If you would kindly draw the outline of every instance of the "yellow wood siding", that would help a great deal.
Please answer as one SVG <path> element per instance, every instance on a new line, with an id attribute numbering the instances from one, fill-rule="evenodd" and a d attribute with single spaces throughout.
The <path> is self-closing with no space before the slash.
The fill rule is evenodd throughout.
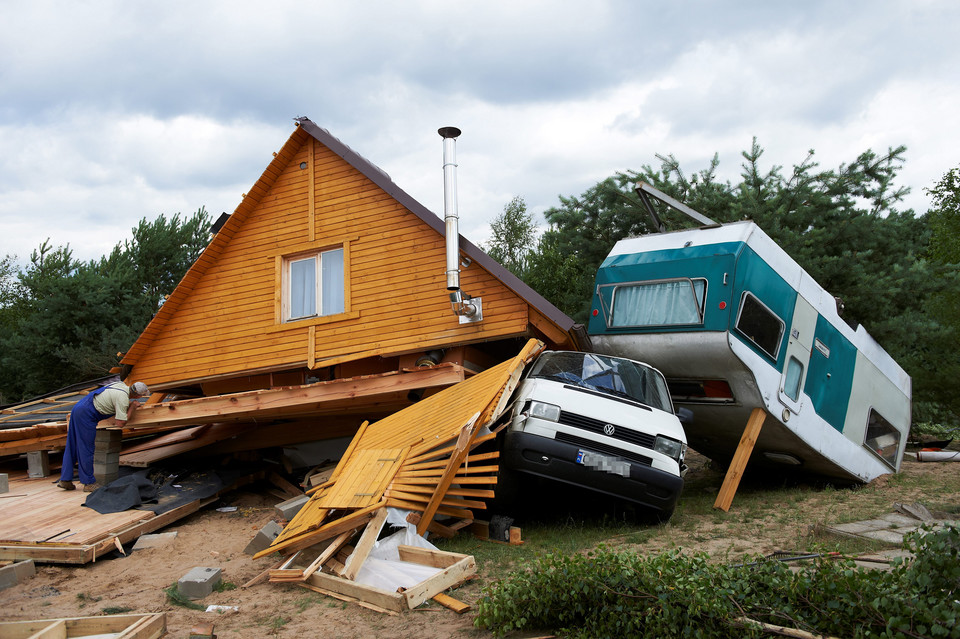
<path id="1" fill-rule="evenodd" d="M 469 294 L 483 297 L 483 322 L 464 324 L 452 313 L 445 288 L 444 237 L 331 150 L 298 131 L 275 162 L 251 191 L 257 202 L 251 207 L 246 198 L 235 214 L 241 218 L 200 260 L 209 262 L 204 269 L 193 268 L 183 280 L 191 288 L 159 327 L 152 325 L 143 333 L 148 341 L 135 347 L 133 379 L 159 385 L 250 371 L 302 366 L 352 354 L 395 353 L 525 334 L 528 330 L 528 304 L 475 262 L 461 273 L 462 288 Z M 287 327 L 276 324 L 278 258 L 310 247 L 327 248 L 348 242 L 347 314 Z M 310 204 L 315 206 L 311 225 Z"/>

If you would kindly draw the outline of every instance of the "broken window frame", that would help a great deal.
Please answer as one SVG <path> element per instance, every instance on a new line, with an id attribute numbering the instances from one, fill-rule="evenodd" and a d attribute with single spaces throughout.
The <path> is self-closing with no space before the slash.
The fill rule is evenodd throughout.
<path id="1" fill-rule="evenodd" d="M 871 407 L 868 413 L 867 425 L 864 434 L 864 440 L 863 445 L 891 468 L 895 468 L 902 437 L 902 433 L 879 412 L 875 408 Z M 888 435 L 893 435 L 895 441 L 879 448 L 880 438 Z"/>

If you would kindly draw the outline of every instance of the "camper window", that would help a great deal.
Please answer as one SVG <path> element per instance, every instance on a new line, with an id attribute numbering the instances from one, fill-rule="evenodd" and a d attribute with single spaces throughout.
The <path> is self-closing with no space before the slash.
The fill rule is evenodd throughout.
<path id="1" fill-rule="evenodd" d="M 783 391 L 785 395 L 795 402 L 799 400 L 800 386 L 803 375 L 803 366 L 800 361 L 794 357 L 790 357 L 787 367 L 786 374 L 784 380 L 784 386 Z"/>
<path id="2" fill-rule="evenodd" d="M 695 279 L 685 279 L 665 280 L 619 285 L 614 288 L 608 325 L 612 327 L 627 327 L 700 324 L 703 320 L 703 311 L 706 289 L 706 280 L 701 278 Z"/>
<path id="3" fill-rule="evenodd" d="M 284 260 L 284 320 L 289 321 L 318 316 L 344 313 L 344 252 L 342 248 L 291 257 Z"/>
<path id="4" fill-rule="evenodd" d="M 896 466 L 897 455 L 900 443 L 901 433 L 881 415 L 872 408 L 869 414 L 869 418 L 864 445 L 870 450 L 892 466 Z"/>
<path id="5" fill-rule="evenodd" d="M 745 291 L 741 300 L 740 309 L 735 329 L 773 359 L 776 361 L 785 323 L 753 295 Z"/>

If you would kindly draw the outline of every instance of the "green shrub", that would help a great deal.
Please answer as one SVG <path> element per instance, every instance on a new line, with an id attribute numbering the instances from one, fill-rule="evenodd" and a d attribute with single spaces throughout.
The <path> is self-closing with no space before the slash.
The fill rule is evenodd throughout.
<path id="1" fill-rule="evenodd" d="M 704 553 L 687 555 L 678 550 L 645 557 L 601 549 L 586 555 L 565 556 L 554 554 L 542 556 L 509 577 L 486 586 L 477 606 L 476 625 L 501 636 L 515 630 L 556 630 L 572 637 L 728 637 L 734 632 L 739 636 L 760 636 L 760 631 L 744 619 L 843 637 L 960 637 L 960 556 L 960 528 L 950 527 L 908 537 L 907 547 L 917 555 L 914 561 L 901 563 L 888 572 L 858 568 L 852 561 L 825 556 L 795 572 L 781 562 L 759 558 L 753 565 L 714 565 Z"/>

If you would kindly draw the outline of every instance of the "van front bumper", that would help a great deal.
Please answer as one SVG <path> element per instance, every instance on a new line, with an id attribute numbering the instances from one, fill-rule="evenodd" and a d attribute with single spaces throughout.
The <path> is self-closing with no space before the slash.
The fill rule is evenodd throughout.
<path id="1" fill-rule="evenodd" d="M 593 468 L 577 462 L 579 452 L 587 448 L 549 438 L 520 431 L 509 431 L 505 434 L 500 463 L 506 468 L 552 480 L 584 488 L 625 500 L 665 513 L 672 513 L 682 490 L 683 482 L 682 477 L 639 463 L 621 458 L 629 467 L 629 477 Z"/>

